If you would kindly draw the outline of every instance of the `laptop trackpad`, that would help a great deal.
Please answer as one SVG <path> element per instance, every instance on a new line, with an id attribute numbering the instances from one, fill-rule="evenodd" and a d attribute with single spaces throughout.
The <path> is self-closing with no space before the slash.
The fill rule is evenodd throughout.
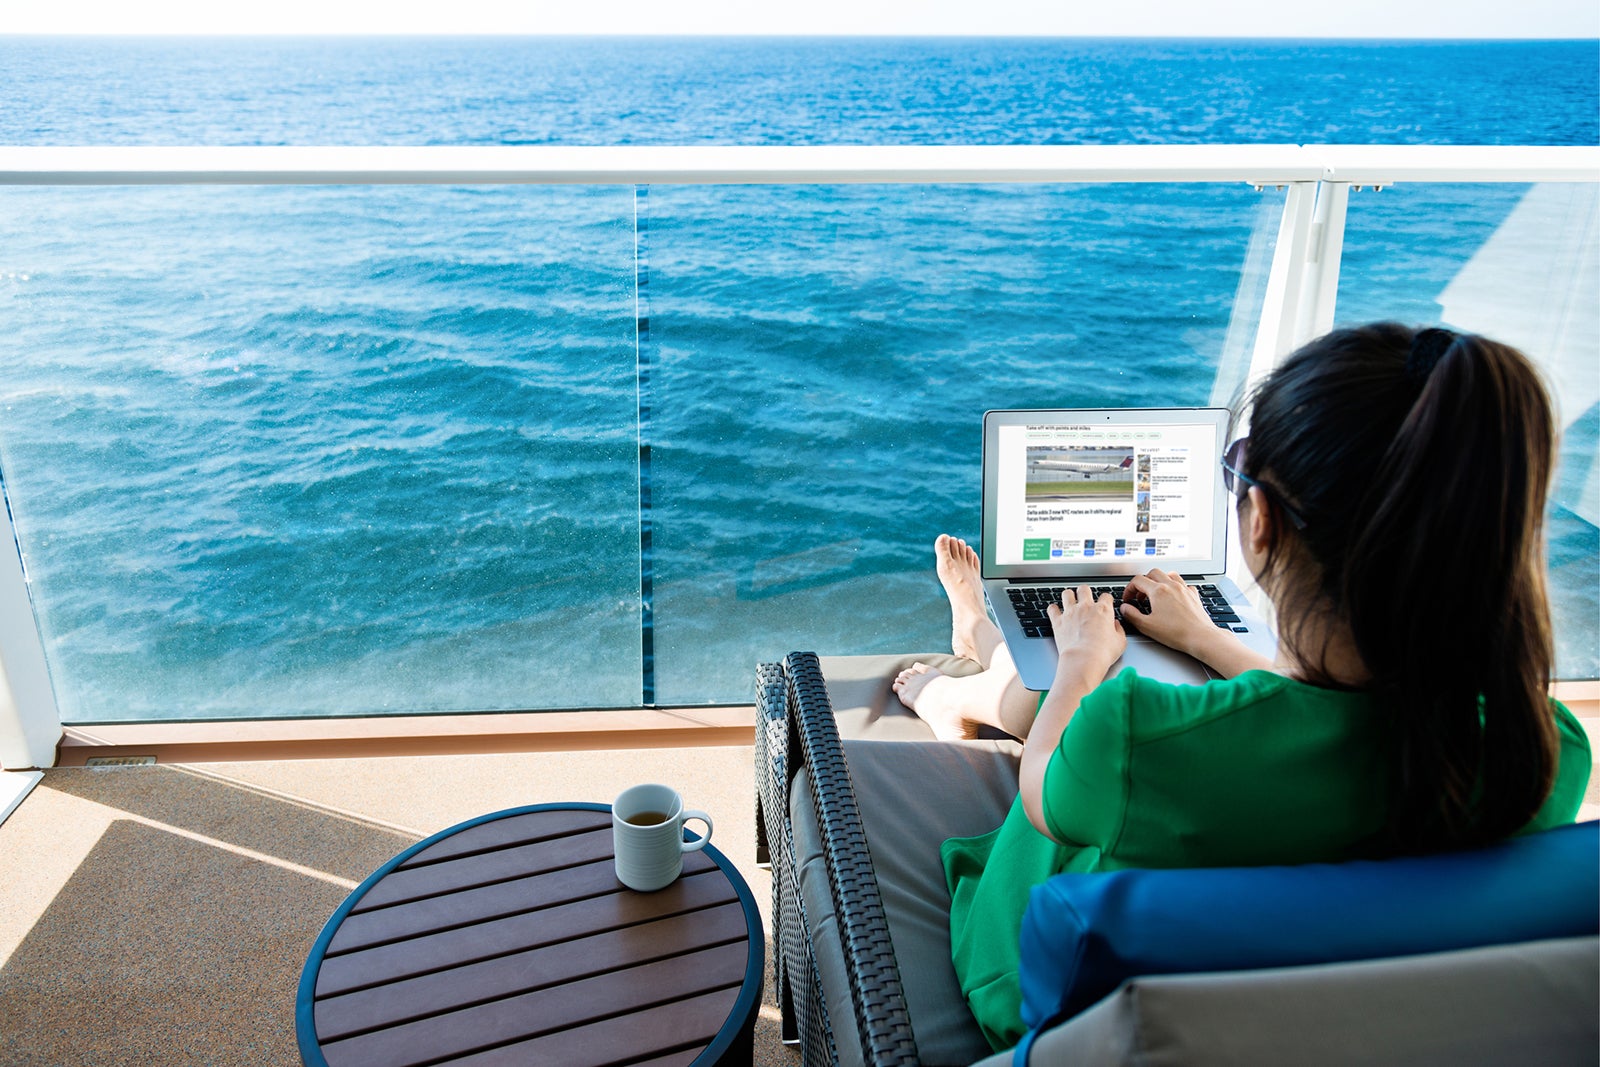
<path id="1" fill-rule="evenodd" d="M 1212 673 L 1202 664 L 1194 658 L 1147 638 L 1130 637 L 1124 655 L 1111 669 L 1107 677 L 1112 677 L 1125 668 L 1132 667 L 1141 675 L 1174 684 L 1203 684 L 1219 676 Z"/>

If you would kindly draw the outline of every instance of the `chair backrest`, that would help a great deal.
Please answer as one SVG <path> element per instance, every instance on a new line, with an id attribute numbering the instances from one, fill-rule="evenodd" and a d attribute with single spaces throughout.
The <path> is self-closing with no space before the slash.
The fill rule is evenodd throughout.
<path id="1" fill-rule="evenodd" d="M 1101 999 L 1131 976 L 1215 972 L 1406 956 L 1518 942 L 1596 934 L 1600 922 L 1600 822 L 1588 822 L 1523 836 L 1488 848 L 1433 856 L 1284 867 L 1148 870 L 1059 875 L 1034 889 L 1024 922 L 1020 955 L 1024 1022 L 1031 1027 L 1066 1018 Z"/>
<path id="2" fill-rule="evenodd" d="M 1600 939 L 1583 937 L 1378 960 L 1290 968 L 1135 978 L 1088 1010 L 1038 1036 L 1025 1060 L 1012 1055 L 1005 1067 L 1078 1067 L 1083 1064 L 1181 1064 L 1185 1067 L 1234 1067 L 1239 1064 L 1291 1064 L 1298 1067 L 1475 1067 L 1518 1064 L 1597 1064 L 1600 1052 Z"/>

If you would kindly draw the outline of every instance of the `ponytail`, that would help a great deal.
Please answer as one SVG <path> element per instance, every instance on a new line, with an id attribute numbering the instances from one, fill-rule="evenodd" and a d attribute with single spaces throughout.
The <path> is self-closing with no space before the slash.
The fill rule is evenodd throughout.
<path id="1" fill-rule="evenodd" d="M 1377 700 L 1395 734 L 1389 829 L 1393 851 L 1420 851 L 1485 843 L 1513 834 L 1532 819 L 1552 788 L 1559 749 L 1547 695 L 1553 658 L 1541 530 L 1554 450 L 1554 428 L 1549 400 L 1532 364 L 1515 349 L 1478 337 L 1380 324 L 1332 333 L 1298 351 L 1262 385 L 1254 399 L 1247 465 L 1281 490 L 1307 522 L 1304 532 L 1280 537 L 1267 558 L 1292 621 L 1320 608 L 1346 620 Z M 1292 624 L 1283 639 L 1315 672 L 1325 650 L 1301 648 Z"/>

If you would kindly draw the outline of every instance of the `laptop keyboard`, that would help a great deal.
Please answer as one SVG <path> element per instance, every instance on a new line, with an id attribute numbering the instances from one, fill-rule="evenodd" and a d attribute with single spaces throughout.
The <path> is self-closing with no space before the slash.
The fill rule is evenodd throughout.
<path id="1" fill-rule="evenodd" d="M 1053 637 L 1053 632 L 1046 610 L 1049 604 L 1059 603 L 1065 586 L 1022 586 L 1007 588 L 1008 597 L 1027 637 Z M 1240 633 L 1249 631 L 1215 584 L 1202 584 L 1195 587 L 1210 618 L 1217 627 Z M 1112 596 L 1114 609 L 1128 631 L 1136 633 L 1138 616 L 1145 613 L 1136 601 L 1130 609 L 1125 610 L 1122 596 L 1125 586 L 1094 586 L 1093 593 L 1097 602 L 1103 594 Z"/>

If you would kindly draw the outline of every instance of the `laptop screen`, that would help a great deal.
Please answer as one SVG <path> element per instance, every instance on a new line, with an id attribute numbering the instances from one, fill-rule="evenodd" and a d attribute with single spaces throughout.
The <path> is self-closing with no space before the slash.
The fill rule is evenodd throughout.
<path id="1" fill-rule="evenodd" d="M 1227 511 L 1219 461 L 1230 414 L 1224 409 L 1101 409 L 986 412 L 984 423 L 982 564 L 985 578 L 1038 578 L 1131 575 L 1154 567 L 1194 574 L 1219 573 L 1224 569 Z"/>

